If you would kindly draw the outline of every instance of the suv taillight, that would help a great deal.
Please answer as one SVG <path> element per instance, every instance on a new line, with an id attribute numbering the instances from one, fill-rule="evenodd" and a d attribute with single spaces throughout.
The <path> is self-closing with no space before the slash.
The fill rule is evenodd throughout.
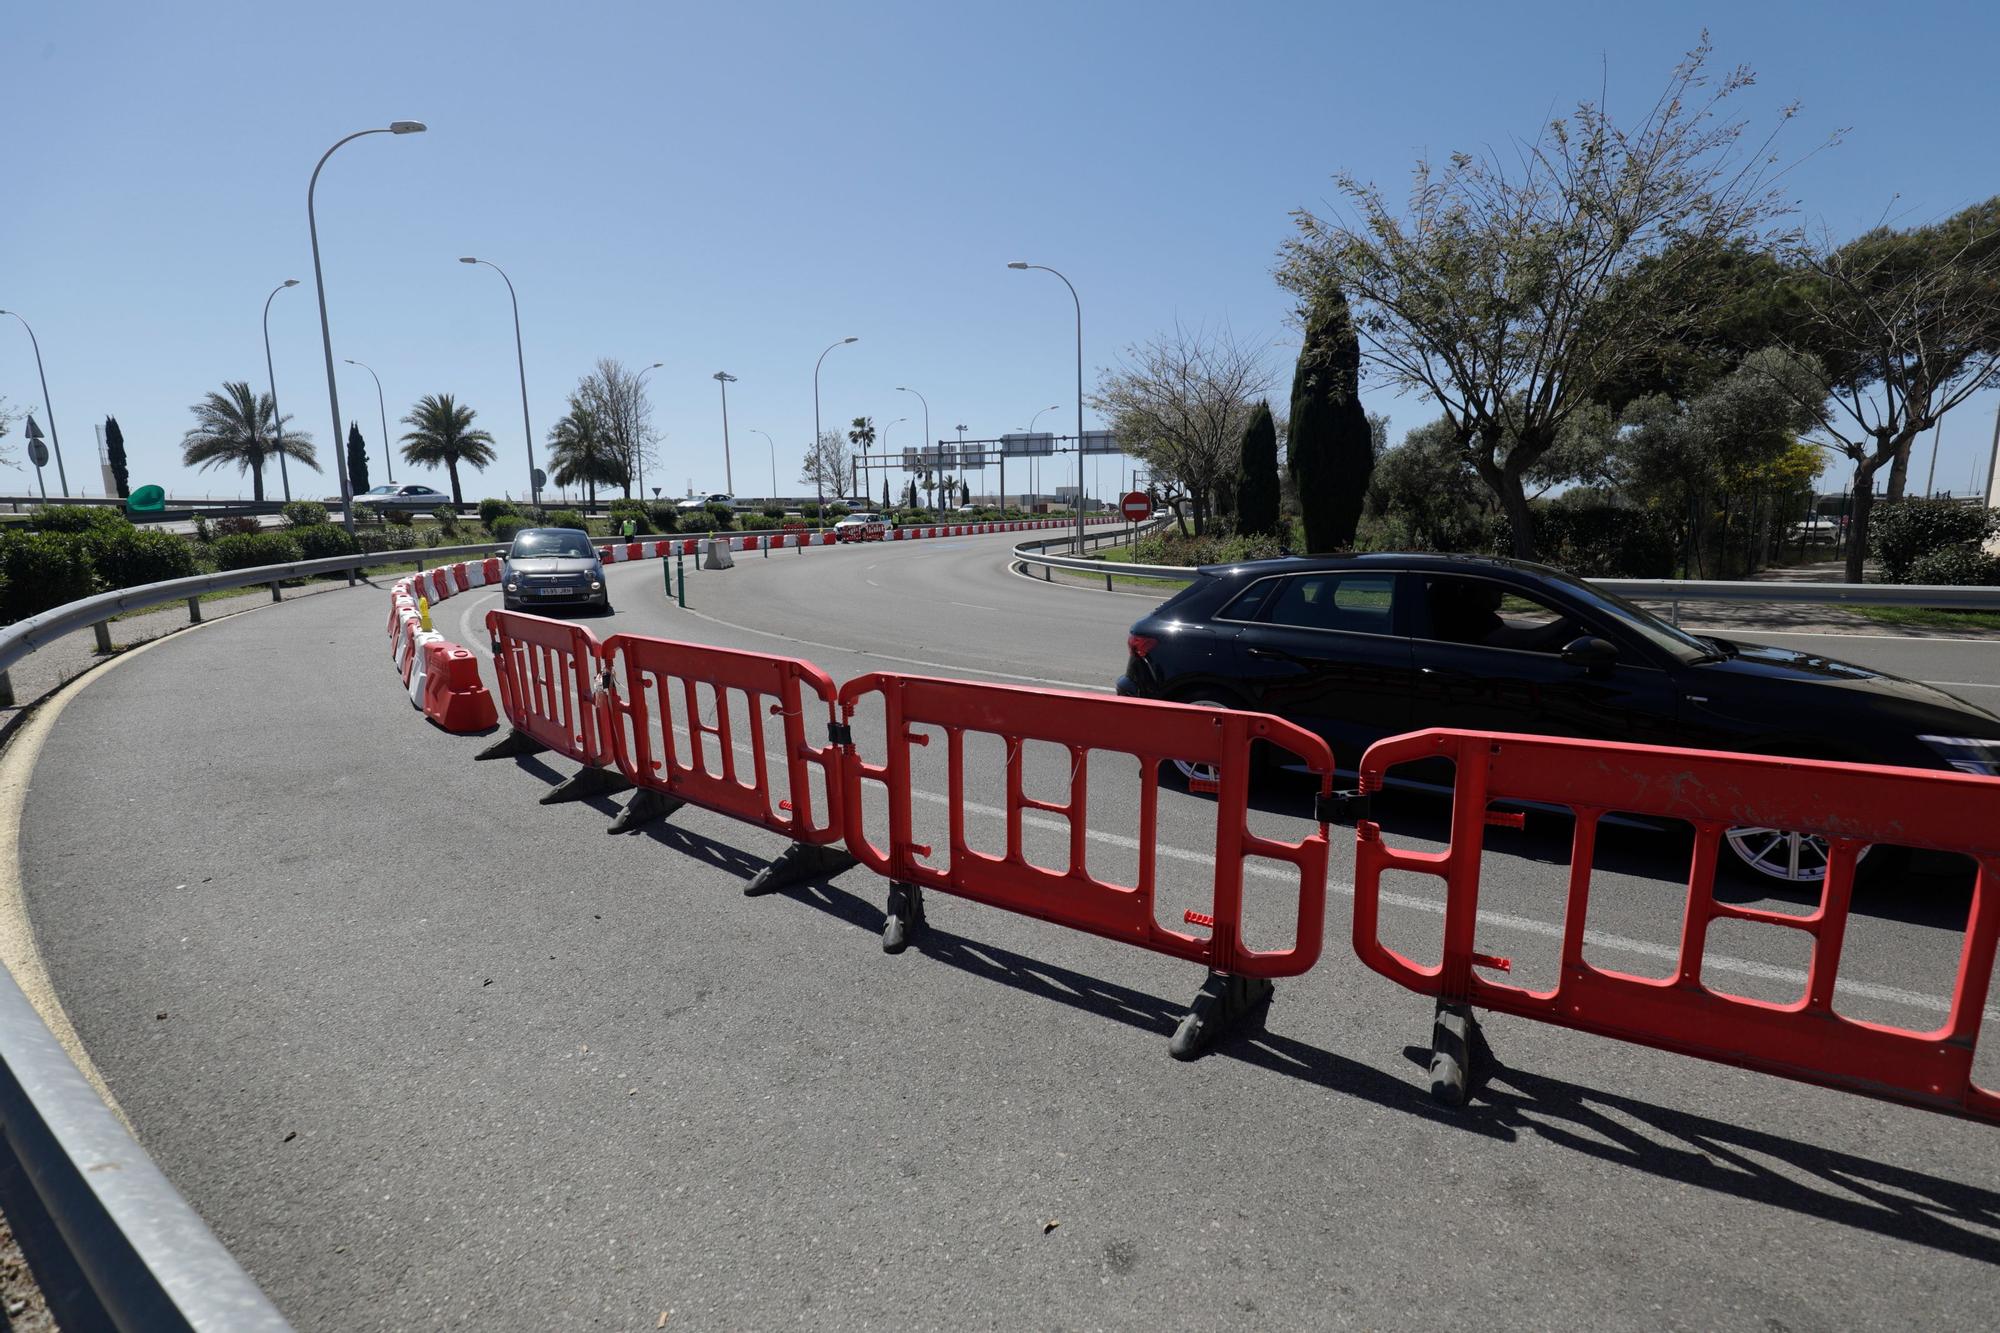
<path id="1" fill-rule="evenodd" d="M 1129 632 L 1127 641 L 1128 649 L 1133 656 L 1144 659 L 1157 643 L 1157 638 Z"/>

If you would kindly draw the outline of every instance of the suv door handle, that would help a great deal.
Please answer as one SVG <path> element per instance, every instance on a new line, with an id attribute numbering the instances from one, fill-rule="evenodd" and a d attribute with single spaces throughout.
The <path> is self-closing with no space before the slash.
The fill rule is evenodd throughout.
<path id="1" fill-rule="evenodd" d="M 1277 650 L 1255 646 L 1246 648 L 1246 655 L 1256 658 L 1282 660 L 1288 658 L 1289 655 Z"/>

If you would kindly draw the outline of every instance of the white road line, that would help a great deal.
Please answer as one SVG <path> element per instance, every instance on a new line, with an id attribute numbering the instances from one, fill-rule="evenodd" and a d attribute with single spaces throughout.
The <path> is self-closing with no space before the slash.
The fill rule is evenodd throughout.
<path id="1" fill-rule="evenodd" d="M 1939 687 L 1959 688 L 2000 689 L 2000 683 L 1987 682 L 1933 681 L 1921 682 Z"/>
<path id="2" fill-rule="evenodd" d="M 951 600 L 949 604 L 972 609 L 997 613 L 999 608 Z"/>

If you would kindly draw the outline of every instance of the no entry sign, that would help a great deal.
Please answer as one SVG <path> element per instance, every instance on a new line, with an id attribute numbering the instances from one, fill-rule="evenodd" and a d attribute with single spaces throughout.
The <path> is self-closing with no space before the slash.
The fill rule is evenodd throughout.
<path id="1" fill-rule="evenodd" d="M 1122 496 L 1120 507 L 1123 515 L 1129 522 L 1141 522 L 1151 517 L 1153 510 L 1152 500 L 1145 492 L 1133 491 Z"/>

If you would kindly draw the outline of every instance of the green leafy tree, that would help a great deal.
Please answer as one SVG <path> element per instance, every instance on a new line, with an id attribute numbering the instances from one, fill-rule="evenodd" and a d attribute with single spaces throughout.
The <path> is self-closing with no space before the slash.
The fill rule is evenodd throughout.
<path id="1" fill-rule="evenodd" d="M 104 435 L 109 464 L 112 471 L 118 495 L 122 498 L 129 497 L 131 492 L 127 457 L 121 428 L 114 417 L 106 416 Z"/>
<path id="2" fill-rule="evenodd" d="M 493 439 L 487 431 L 472 428 L 475 411 L 448 394 L 424 396 L 401 422 L 414 428 L 402 437 L 402 453 L 409 464 L 425 467 L 445 466 L 450 478 L 454 509 L 463 505 L 458 467 L 462 462 L 481 470 L 494 461 Z"/>
<path id="3" fill-rule="evenodd" d="M 1774 228 L 1791 204 L 1778 187 L 1785 168 L 1762 143 L 1751 148 L 1728 100 L 1754 81 L 1745 67 L 1710 78 L 1705 34 L 1636 125 L 1617 125 L 1601 103 L 1582 102 L 1571 117 L 1550 119 L 1516 154 L 1455 152 L 1441 169 L 1420 160 L 1405 207 L 1395 211 L 1377 188 L 1345 173 L 1336 178 L 1349 209 L 1324 218 L 1301 210 L 1279 276 L 1309 304 L 1336 289 L 1351 303 L 1367 364 L 1394 386 L 1435 401 L 1508 518 L 1515 555 L 1536 555 L 1528 476 L 1573 415 L 1604 399 L 1632 366 L 1654 359 L 1661 345 L 1702 328 L 1728 290 L 1729 270 L 1711 261 L 1719 251 L 1774 252 L 1791 239 Z"/>
<path id="4" fill-rule="evenodd" d="M 183 436 L 183 464 L 201 470 L 230 465 L 253 476 L 253 497 L 260 502 L 265 498 L 263 469 L 279 452 L 318 471 L 315 451 L 307 432 L 285 429 L 289 418 L 277 419 L 270 394 L 255 394 L 246 382 L 225 382 L 222 393 L 211 392 L 190 409 L 198 423 Z"/>
<path id="5" fill-rule="evenodd" d="M 365 493 L 371 486 L 366 444 L 357 423 L 351 420 L 346 442 L 346 458 L 351 488 L 354 494 Z"/>
<path id="6" fill-rule="evenodd" d="M 1288 436 L 1288 468 L 1298 499 L 1308 550 L 1320 553 L 1351 548 L 1376 459 L 1375 435 L 1359 396 L 1362 350 L 1345 298 L 1337 287 L 1318 291 L 1304 313 L 1305 334 L 1293 379 Z"/>
<path id="7" fill-rule="evenodd" d="M 1280 492 L 1277 458 L 1277 431 L 1268 401 L 1260 401 L 1243 435 L 1240 448 L 1240 477 L 1236 495 L 1237 529 L 1243 534 L 1277 532 L 1279 522 Z"/>
<path id="8" fill-rule="evenodd" d="M 626 485 L 629 479 L 626 471 L 627 455 L 587 396 L 571 394 L 568 412 L 556 422 L 548 437 L 551 448 L 552 479 L 560 486 L 582 485 L 586 488 L 588 505 L 595 507 L 597 486 Z"/>
<path id="9" fill-rule="evenodd" d="M 871 417 L 861 416 L 853 419 L 848 434 L 849 441 L 859 449 L 865 452 L 872 448 L 877 438 L 876 428 Z"/>

